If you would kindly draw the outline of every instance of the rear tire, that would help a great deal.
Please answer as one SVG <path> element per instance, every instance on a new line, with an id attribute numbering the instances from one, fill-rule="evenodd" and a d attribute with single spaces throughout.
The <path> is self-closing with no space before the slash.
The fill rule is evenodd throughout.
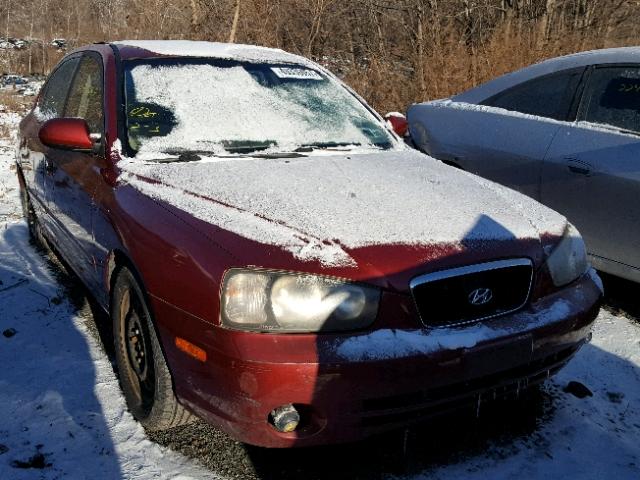
<path id="1" fill-rule="evenodd" d="M 161 348 L 142 289 L 131 271 L 125 266 L 118 271 L 113 291 L 111 310 L 116 358 L 120 384 L 130 411 L 145 428 L 152 431 L 167 429 L 193 421 L 193 416 L 178 403 L 174 393 L 172 379 Z"/>

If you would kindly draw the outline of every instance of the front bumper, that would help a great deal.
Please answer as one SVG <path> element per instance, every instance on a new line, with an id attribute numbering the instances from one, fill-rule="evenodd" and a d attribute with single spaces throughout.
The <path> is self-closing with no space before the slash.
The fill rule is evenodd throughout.
<path id="1" fill-rule="evenodd" d="M 591 272 L 568 287 L 541 299 L 519 312 L 466 327 L 412 330 L 380 330 L 370 333 L 343 335 L 272 335 L 216 330 L 207 349 L 208 359 L 205 364 L 194 365 L 176 380 L 176 390 L 181 401 L 200 416 L 243 442 L 268 447 L 307 446 L 358 440 L 374 433 L 397 428 L 441 412 L 542 381 L 559 370 L 590 337 L 591 325 L 598 313 L 602 293 Z M 275 407 L 293 403 L 301 413 L 302 420 L 298 429 L 291 433 L 278 433 L 268 422 L 269 414 Z"/>

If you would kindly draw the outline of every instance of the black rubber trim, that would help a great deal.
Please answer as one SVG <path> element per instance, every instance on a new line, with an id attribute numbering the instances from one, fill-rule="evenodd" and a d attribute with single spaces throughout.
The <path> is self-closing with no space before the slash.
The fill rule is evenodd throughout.
<path id="1" fill-rule="evenodd" d="M 125 112 L 124 97 L 123 66 L 121 56 L 118 47 L 114 44 L 110 43 L 108 44 L 114 54 L 116 73 L 116 98 L 117 110 L 116 117 L 118 137 L 121 141 L 122 147 L 126 156 L 133 156 L 133 152 L 131 152 L 128 143 L 125 127 L 124 110 Z"/>

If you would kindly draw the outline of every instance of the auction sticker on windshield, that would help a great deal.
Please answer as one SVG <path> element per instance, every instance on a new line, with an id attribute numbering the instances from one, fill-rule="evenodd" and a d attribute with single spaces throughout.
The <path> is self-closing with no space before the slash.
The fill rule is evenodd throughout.
<path id="1" fill-rule="evenodd" d="M 323 80 L 322 76 L 314 70 L 301 68 L 281 67 L 272 67 L 271 69 L 275 74 L 278 77 L 282 79 L 288 79 L 311 80 Z"/>

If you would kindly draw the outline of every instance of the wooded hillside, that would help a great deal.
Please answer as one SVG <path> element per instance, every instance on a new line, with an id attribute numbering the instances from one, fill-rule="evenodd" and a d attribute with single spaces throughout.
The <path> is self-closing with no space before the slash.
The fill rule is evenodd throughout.
<path id="1" fill-rule="evenodd" d="M 0 71 L 14 73 L 47 72 L 65 52 L 51 45 L 52 39 L 65 38 L 68 48 L 90 42 L 129 38 L 146 39 L 193 39 L 249 43 L 277 47 L 308 56 L 327 65 L 355 88 L 380 111 L 403 110 L 411 102 L 447 96 L 500 74 L 545 58 L 592 48 L 640 44 L 640 2 L 636 0 L 255 0 L 20 0 L 11 2 L 7 0 L 0 7 L 0 37 L 27 39 L 26 47 L 0 49 Z"/>

